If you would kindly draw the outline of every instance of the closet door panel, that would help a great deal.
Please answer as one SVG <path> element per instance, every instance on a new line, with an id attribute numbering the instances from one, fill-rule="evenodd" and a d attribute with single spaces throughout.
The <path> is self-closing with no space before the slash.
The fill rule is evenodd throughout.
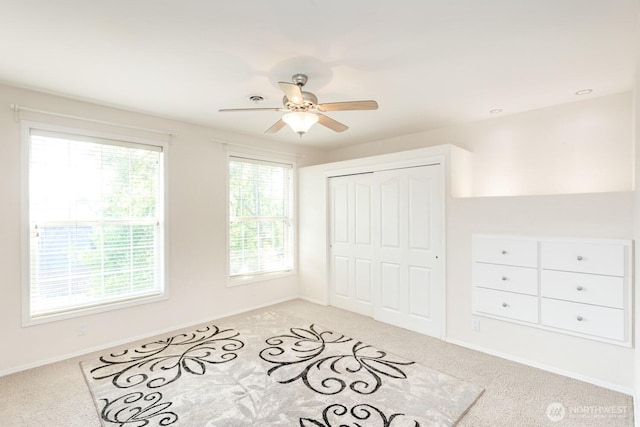
<path id="1" fill-rule="evenodd" d="M 372 261 L 369 259 L 356 259 L 355 264 L 355 297 L 358 301 L 370 304 L 372 302 L 371 295 L 371 285 Z"/>
<path id="2" fill-rule="evenodd" d="M 400 245 L 400 185 L 398 177 L 394 177 L 379 184 L 380 204 L 381 204 L 380 215 L 380 246 L 383 248 L 389 248 L 398 249 Z"/>
<path id="3" fill-rule="evenodd" d="M 354 186 L 355 208 L 354 229 L 355 227 L 355 243 L 358 245 L 372 245 L 371 224 L 371 184 L 356 183 Z"/>
<path id="4" fill-rule="evenodd" d="M 349 243 L 349 183 L 338 181 L 336 182 L 332 181 L 332 221 L 333 243 Z"/>
<path id="5" fill-rule="evenodd" d="M 432 182 L 428 179 L 420 179 L 416 177 L 409 177 L 408 202 L 409 222 L 408 226 L 410 231 L 409 238 L 409 248 L 415 250 L 429 250 L 431 246 L 431 214 Z"/>
<path id="6" fill-rule="evenodd" d="M 345 298 L 349 298 L 349 282 L 350 277 L 349 258 L 342 256 L 335 256 L 334 259 L 333 280 L 335 288 L 334 292 L 336 296 Z"/>
<path id="7" fill-rule="evenodd" d="M 374 280 L 374 294 L 378 296 L 379 301 L 374 299 L 374 317 L 379 320 L 437 337 L 442 337 L 444 321 L 444 284 L 443 267 L 440 261 L 443 233 L 443 223 L 444 195 L 440 165 L 383 171 L 374 173 L 375 182 L 379 185 L 374 185 L 374 212 L 380 212 L 379 218 L 373 218 L 380 235 L 375 260 L 382 265 L 389 264 L 398 265 L 398 282 L 391 283 L 382 275 L 379 281 Z M 392 305 L 397 309 L 393 312 L 387 308 Z"/>
<path id="8" fill-rule="evenodd" d="M 330 227 L 330 286 L 329 296 L 331 305 L 366 315 L 373 316 L 371 283 L 373 246 L 372 238 L 371 181 L 371 174 L 358 175 L 330 178 L 329 184 L 330 203 L 329 207 Z"/>
<path id="9" fill-rule="evenodd" d="M 409 314 L 414 317 L 429 319 L 431 316 L 431 269 L 412 266 L 409 270 Z"/>
<path id="10" fill-rule="evenodd" d="M 400 305 L 401 298 L 400 291 L 401 293 L 400 284 L 401 280 L 400 276 L 401 272 L 401 267 L 399 264 L 386 262 L 382 262 L 380 265 L 380 277 L 382 298 L 381 299 L 381 310 L 391 311 L 395 313 L 399 313 L 401 308 Z"/>

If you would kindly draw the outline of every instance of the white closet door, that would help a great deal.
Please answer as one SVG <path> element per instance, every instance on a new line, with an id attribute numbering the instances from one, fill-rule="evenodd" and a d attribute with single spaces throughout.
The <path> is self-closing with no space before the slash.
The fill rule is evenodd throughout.
<path id="1" fill-rule="evenodd" d="M 334 306 L 373 317 L 372 292 L 371 286 L 372 280 L 373 256 L 372 215 L 371 205 L 372 201 L 372 173 L 330 178 L 331 252 L 331 270 L 330 303 Z"/>
<path id="2" fill-rule="evenodd" d="M 375 319 L 440 338 L 444 336 L 444 317 L 445 293 L 443 251 L 444 215 L 444 191 L 441 164 L 411 168 L 385 171 L 375 173 L 373 200 L 374 214 L 374 241 L 375 245 L 373 282 Z"/>
<path id="3" fill-rule="evenodd" d="M 444 226 L 444 191 L 441 164 L 330 178 L 330 305 L 374 317 L 375 319 L 440 338 L 444 336 L 444 317 L 445 295 L 443 248 Z"/>

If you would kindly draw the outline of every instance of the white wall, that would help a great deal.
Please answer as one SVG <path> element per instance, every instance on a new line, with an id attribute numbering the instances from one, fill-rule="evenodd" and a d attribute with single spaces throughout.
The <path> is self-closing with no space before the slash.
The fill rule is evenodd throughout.
<path id="1" fill-rule="evenodd" d="M 627 92 L 596 98 L 586 98 L 577 102 L 455 126 L 349 147 L 331 152 L 331 162 L 443 144 L 452 144 L 473 152 L 473 196 L 497 196 L 622 191 L 630 191 L 633 187 L 633 173 L 632 164 L 633 146 L 631 142 L 632 122 L 632 93 Z"/>
<path id="2" fill-rule="evenodd" d="M 635 341 L 636 348 L 634 372 L 634 412 L 635 426 L 640 427 L 640 351 L 636 350 L 640 340 L 640 314 L 638 310 L 640 306 L 640 248 L 637 246 L 640 241 L 640 42 L 636 41 L 636 64 L 634 82 L 634 130 L 635 166 L 634 219 L 634 236 L 636 241 L 635 252 Z M 640 28 L 638 28 L 640 21 L 640 0 L 637 0 L 636 27 L 636 33 L 640 35 Z"/>
<path id="3" fill-rule="evenodd" d="M 480 316 L 480 332 L 471 331 L 471 234 L 479 233 L 563 237 L 615 238 L 628 239 L 633 238 L 633 192 L 628 192 L 564 195 L 474 198 L 455 198 L 450 200 L 447 213 L 447 338 L 454 342 L 521 360 L 575 376 L 628 393 L 632 392 L 633 349 L 598 342 L 486 318 Z"/>
<path id="4" fill-rule="evenodd" d="M 495 320 L 482 318 L 480 332 L 471 332 L 471 234 L 476 233 L 495 233 L 566 237 L 633 238 L 634 207 L 633 182 L 633 147 L 631 131 L 631 95 L 626 93 L 404 137 L 361 145 L 332 152 L 332 158 L 345 168 L 354 159 L 359 164 L 368 161 L 362 157 L 411 148 L 432 146 L 437 143 L 457 143 L 473 153 L 472 175 L 475 195 L 491 193 L 495 176 L 501 176 L 498 192 L 508 197 L 475 197 L 453 198 L 450 192 L 447 201 L 447 339 L 459 343 L 566 374 L 629 393 L 633 391 L 633 349 L 598 342 Z M 300 238 L 301 292 L 304 297 L 317 301 L 326 302 L 326 252 L 325 205 L 322 197 L 324 171 L 335 166 L 328 164 L 300 169 Z M 594 169 L 606 174 L 584 186 L 579 180 L 566 187 L 562 180 L 576 174 L 588 176 Z M 567 141 L 567 135 L 573 135 L 572 150 L 555 149 Z M 511 139 L 493 138 L 510 128 Z M 594 128 L 592 121 L 599 123 L 600 132 L 588 132 Z M 463 170 L 452 166 L 454 177 Z M 516 189 L 526 195 L 510 196 Z M 511 153 L 507 159 L 500 156 L 502 152 Z M 570 165 L 566 171 L 561 164 Z"/>
<path id="5" fill-rule="evenodd" d="M 306 155 L 299 163 L 319 161 L 321 153 L 296 146 L 269 143 L 238 135 L 227 134 L 202 127 L 6 86 L 0 86 L 0 288 L 0 333 L 6 346 L 0 353 L 0 374 L 101 346 L 204 320 L 297 296 L 297 277 L 229 288 L 225 286 L 226 223 L 225 154 L 223 145 L 212 142 L 212 138 Z M 169 164 L 169 274 L 170 298 L 165 301 L 28 327 L 21 327 L 20 239 L 20 125 L 9 108 L 10 104 L 137 126 L 176 132 L 170 143 Z M 57 118 L 40 114 L 24 112 L 19 114 L 24 119 L 53 122 L 75 127 L 106 128 L 80 121 Z M 79 321 L 87 322 L 89 334 L 83 336 L 76 335 Z M 112 127 L 113 132 L 137 133 Z"/>

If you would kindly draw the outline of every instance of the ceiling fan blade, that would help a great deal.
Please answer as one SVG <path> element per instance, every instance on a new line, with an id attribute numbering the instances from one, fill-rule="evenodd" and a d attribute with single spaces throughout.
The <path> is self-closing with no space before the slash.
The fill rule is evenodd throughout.
<path id="1" fill-rule="evenodd" d="M 238 108 L 236 109 L 220 109 L 217 111 L 222 112 L 230 112 L 249 111 L 288 111 L 288 110 L 281 108 Z"/>
<path id="2" fill-rule="evenodd" d="M 302 94 L 301 87 L 296 84 L 284 82 L 278 82 L 279 86 L 289 101 L 295 104 L 302 105 L 304 101 Z"/>
<path id="3" fill-rule="evenodd" d="M 319 118 L 318 123 L 328 128 L 337 132 L 342 132 L 347 130 L 349 127 L 325 115 L 321 114 L 317 114 L 318 118 Z"/>
<path id="4" fill-rule="evenodd" d="M 317 110 L 325 112 L 333 111 L 356 110 L 374 110 L 378 109 L 378 105 L 376 101 L 370 100 L 366 100 L 364 101 L 356 101 L 340 102 L 317 104 Z"/>
<path id="5" fill-rule="evenodd" d="M 273 124 L 270 128 L 265 131 L 265 133 L 275 133 L 282 129 L 286 124 L 281 118 L 280 120 Z"/>

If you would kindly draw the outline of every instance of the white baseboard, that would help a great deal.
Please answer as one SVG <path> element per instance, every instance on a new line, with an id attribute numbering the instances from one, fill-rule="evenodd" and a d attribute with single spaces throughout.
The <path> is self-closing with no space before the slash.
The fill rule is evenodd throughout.
<path id="1" fill-rule="evenodd" d="M 323 306 L 325 306 L 325 307 L 329 305 L 327 302 L 315 299 L 302 296 L 298 296 L 297 299 L 299 299 L 315 304 Z"/>
<path id="2" fill-rule="evenodd" d="M 5 370 L 0 371 L 0 377 L 61 361 L 118 346 L 159 335 L 166 334 L 178 330 L 218 320 L 227 317 L 243 313 L 277 304 L 299 298 L 297 297 L 291 297 L 249 307 L 221 314 L 213 317 L 191 322 L 181 324 L 139 335 L 130 337 L 124 339 L 103 344 L 71 353 L 69 353 L 51 358 L 45 359 Z"/>
<path id="3" fill-rule="evenodd" d="M 612 383 L 588 376 L 541 363 L 531 360 L 515 356 L 486 348 L 455 339 L 448 338 L 444 340 L 450 343 L 505 359 L 550 372 L 592 384 L 628 395 L 633 396 L 634 394 L 633 389 L 617 384 Z"/>

